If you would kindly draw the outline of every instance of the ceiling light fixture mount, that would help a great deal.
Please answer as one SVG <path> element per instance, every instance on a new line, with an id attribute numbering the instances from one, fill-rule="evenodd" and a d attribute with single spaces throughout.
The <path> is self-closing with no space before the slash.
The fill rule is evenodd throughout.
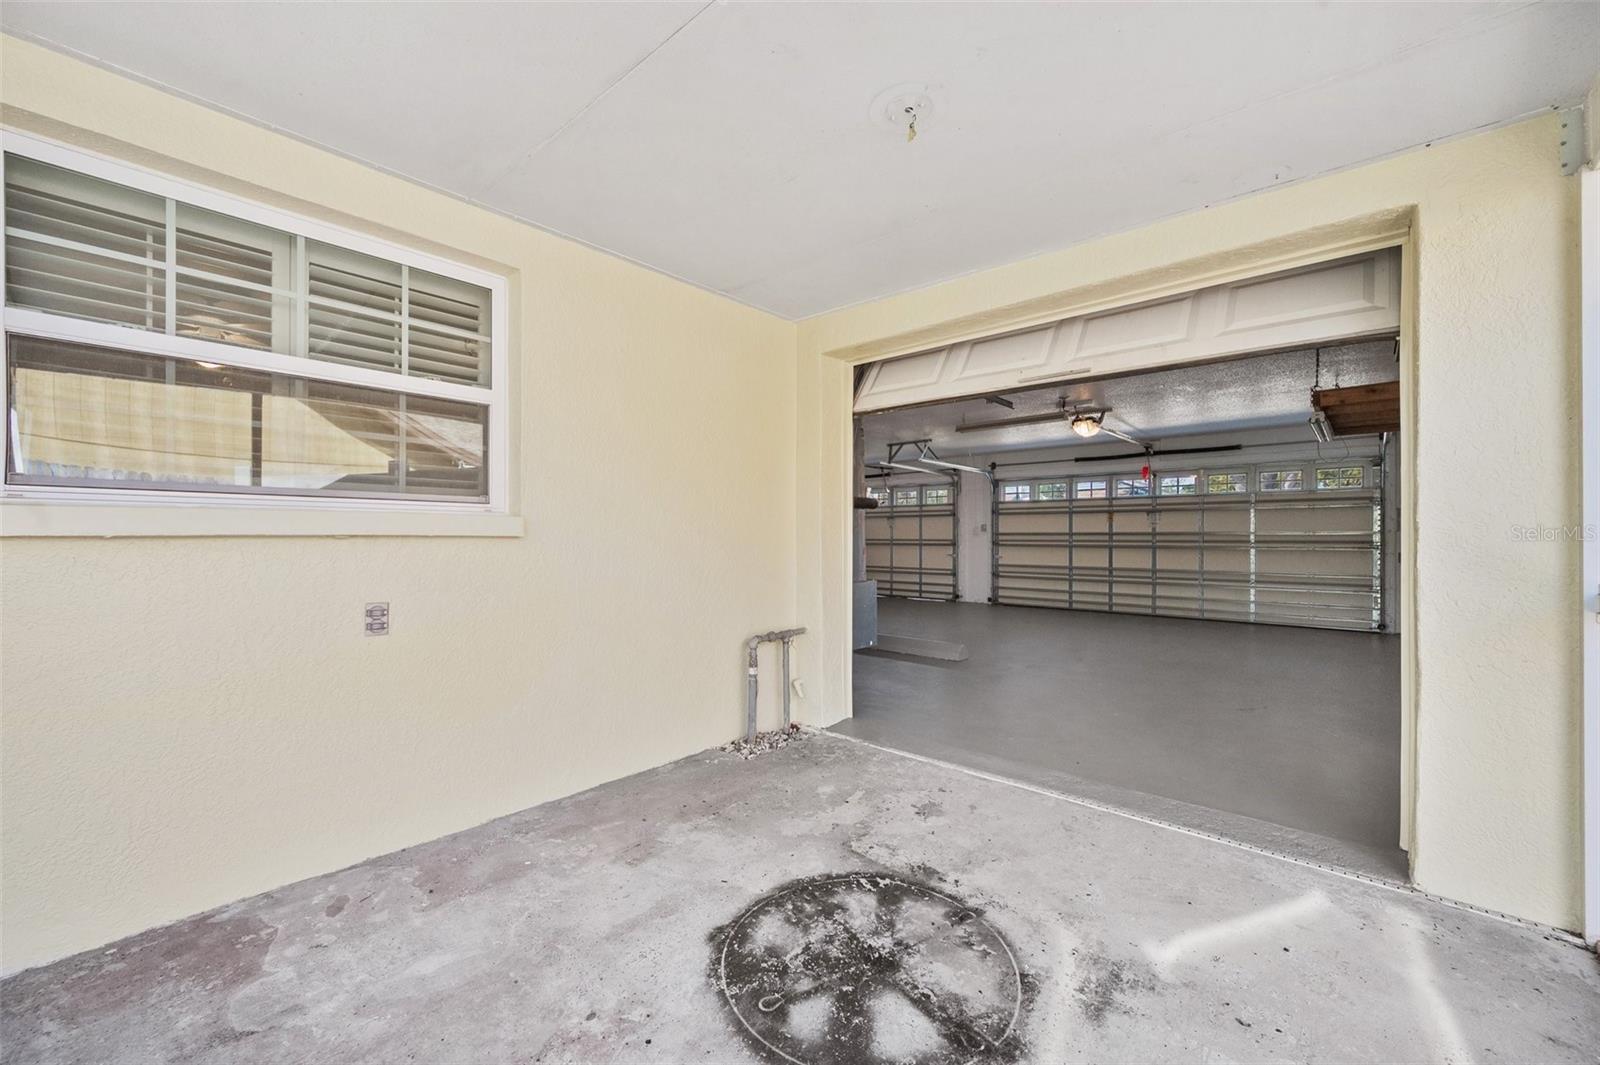
<path id="1" fill-rule="evenodd" d="M 901 84 L 885 90 L 873 100 L 869 114 L 877 124 L 903 132 L 907 142 L 914 140 L 920 131 L 926 127 L 930 114 L 934 109 L 934 100 L 926 84 Z"/>
<path id="2" fill-rule="evenodd" d="M 1087 438 L 1095 436 L 1101 431 L 1103 414 L 1097 413 L 1092 414 L 1084 413 L 1075 415 L 1071 419 L 1070 424 L 1073 432 L 1080 437 Z"/>

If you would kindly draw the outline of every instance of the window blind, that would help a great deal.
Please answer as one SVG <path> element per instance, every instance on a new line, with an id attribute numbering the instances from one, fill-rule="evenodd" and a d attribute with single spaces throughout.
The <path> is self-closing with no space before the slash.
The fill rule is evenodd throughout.
<path id="1" fill-rule="evenodd" d="M 6 157 L 6 303 L 84 319 L 411 376 L 489 387 L 493 299 L 486 288 L 160 197 L 9 153 Z M 169 292 L 167 269 L 175 274 Z"/>
<path id="2" fill-rule="evenodd" d="M 165 330 L 166 244 L 166 207 L 163 199 L 24 158 L 6 157 L 6 302 L 71 317 L 158 331 Z"/>

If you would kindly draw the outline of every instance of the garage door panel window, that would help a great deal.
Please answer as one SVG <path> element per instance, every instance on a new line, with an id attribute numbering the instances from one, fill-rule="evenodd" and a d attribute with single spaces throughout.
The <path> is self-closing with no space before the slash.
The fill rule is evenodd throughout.
<path id="1" fill-rule="evenodd" d="M 1193 495 L 1198 494 L 1199 475 L 1190 474 L 1164 474 L 1159 476 L 1158 483 L 1158 493 L 1163 496 L 1184 495 Z"/>
<path id="2" fill-rule="evenodd" d="M 1108 497 L 1108 482 L 1104 479 L 1079 478 L 1075 483 L 1074 488 L 1075 499 L 1104 499 Z"/>
<path id="3" fill-rule="evenodd" d="M 1209 473 L 1206 478 L 1206 494 L 1241 494 L 1249 491 L 1249 478 L 1247 474 L 1242 472 Z"/>
<path id="4" fill-rule="evenodd" d="M 919 489 L 912 487 L 907 488 L 895 488 L 894 493 L 894 506 L 915 506 L 919 504 Z"/>
<path id="5" fill-rule="evenodd" d="M 928 487 L 923 490 L 923 505 L 928 506 L 944 506 L 949 504 L 951 499 L 950 489 L 945 487 Z"/>
<path id="6" fill-rule="evenodd" d="M 1265 469 L 1259 472 L 1259 489 L 1264 492 L 1285 491 L 1297 491 L 1304 488 L 1304 470 L 1297 468 Z"/>
<path id="7" fill-rule="evenodd" d="M 7 461 L 5 494 L 54 498 L 50 489 L 189 490 L 221 495 L 391 498 L 398 507 L 422 502 L 471 503 L 504 510 L 508 393 L 503 382 L 505 281 L 478 271 L 77 152 L 19 137 L 4 156 Z"/>
<path id="8" fill-rule="evenodd" d="M 1043 482 L 1037 485 L 1037 493 L 1036 498 L 1041 501 L 1063 501 L 1069 499 L 1069 485 L 1065 482 Z"/>
<path id="9" fill-rule="evenodd" d="M 1359 465 L 1348 465 L 1335 467 L 1319 467 L 1316 471 L 1316 489 L 1323 490 L 1358 489 L 1363 487 L 1365 468 Z"/>
<path id="10" fill-rule="evenodd" d="M 1002 501 L 1008 503 L 1027 502 L 1032 499 L 1032 485 L 1025 483 L 1011 483 L 1002 486 Z M 1065 494 L 1060 498 L 1065 498 Z M 1062 486 L 1064 492 L 1065 486 Z"/>
<path id="11" fill-rule="evenodd" d="M 1151 486 L 1150 479 L 1146 477 L 1120 477 L 1115 480 L 1114 494 L 1116 498 L 1138 498 L 1149 497 L 1151 493 Z"/>

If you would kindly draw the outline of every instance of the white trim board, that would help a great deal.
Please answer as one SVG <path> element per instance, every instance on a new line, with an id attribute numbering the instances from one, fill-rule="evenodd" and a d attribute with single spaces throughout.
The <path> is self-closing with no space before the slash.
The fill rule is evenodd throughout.
<path id="1" fill-rule="evenodd" d="M 1600 171 L 1592 167 L 1581 170 L 1580 247 L 1582 414 L 1582 462 L 1581 589 L 1579 617 L 1583 648 L 1583 681 L 1582 685 L 1584 937 L 1590 945 L 1600 943 Z"/>

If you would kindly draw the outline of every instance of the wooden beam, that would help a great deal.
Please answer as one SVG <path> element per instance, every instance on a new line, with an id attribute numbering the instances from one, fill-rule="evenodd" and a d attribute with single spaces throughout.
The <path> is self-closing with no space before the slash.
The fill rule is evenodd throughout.
<path id="1" fill-rule="evenodd" d="M 1312 390 L 1312 406 L 1324 414 L 1334 436 L 1359 435 L 1397 431 L 1400 426 L 1399 381 L 1394 381 L 1343 388 Z"/>

